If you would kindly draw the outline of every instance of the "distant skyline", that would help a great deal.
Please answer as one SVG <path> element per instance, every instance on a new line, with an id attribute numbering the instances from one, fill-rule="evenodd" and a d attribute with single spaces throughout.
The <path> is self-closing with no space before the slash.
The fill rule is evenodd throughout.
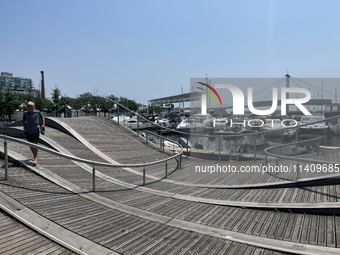
<path id="1" fill-rule="evenodd" d="M 291 0 L 283 1 L 193 1 L 119 1 L 109 0 L 95 1 L 85 0 L 55 1 L 33 0 L 0 0 L 2 12 L 0 17 L 1 47 L 0 72 L 9 72 L 21 77 L 31 78 L 36 88 L 40 87 L 40 70 L 45 72 L 46 94 L 49 98 L 53 88 L 57 85 L 63 94 L 74 97 L 85 92 L 93 92 L 97 90 L 97 95 L 107 95 L 124 96 L 144 104 L 151 99 L 180 94 L 182 84 L 184 92 L 190 92 L 190 78 L 196 77 L 223 78 L 268 78 L 283 77 L 287 71 L 294 77 L 315 78 L 339 78 L 340 40 L 340 18 L 338 14 L 340 7 L 340 1 L 334 0 L 318 1 L 314 0 L 296 1 Z M 325 89 L 331 92 L 339 85 L 325 85 Z"/>

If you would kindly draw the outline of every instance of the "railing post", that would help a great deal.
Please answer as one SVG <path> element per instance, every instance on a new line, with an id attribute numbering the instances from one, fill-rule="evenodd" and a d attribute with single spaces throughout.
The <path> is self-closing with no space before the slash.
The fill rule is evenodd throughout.
<path id="1" fill-rule="evenodd" d="M 93 188 L 93 192 L 95 192 L 95 165 L 94 164 L 92 170 L 92 174 Z"/>
<path id="2" fill-rule="evenodd" d="M 254 147 L 254 159 L 256 162 L 256 148 L 257 138 L 257 134 L 255 134 L 255 138 Z"/>
<path id="3" fill-rule="evenodd" d="M 221 141 L 222 139 L 221 138 L 223 137 L 219 137 L 219 163 L 221 160 L 221 146 L 222 142 Z"/>
<path id="4" fill-rule="evenodd" d="M 66 118 L 67 114 L 66 104 L 65 107 L 65 114 L 64 118 Z"/>
<path id="5" fill-rule="evenodd" d="M 81 118 L 82 116 L 83 108 L 82 101 L 81 99 Z"/>
<path id="6" fill-rule="evenodd" d="M 8 152 L 7 145 L 7 141 L 5 138 L 4 145 L 4 152 L 5 168 L 5 181 L 9 180 L 8 179 Z M 6 135 L 5 136 L 6 138 Z"/>
<path id="7" fill-rule="evenodd" d="M 187 159 L 188 157 L 188 146 L 189 148 L 188 140 L 189 140 L 187 135 Z"/>
<path id="8" fill-rule="evenodd" d="M 319 137 L 317 144 L 317 155 L 319 155 L 320 139 Z"/>
<path id="9" fill-rule="evenodd" d="M 180 170 L 182 167 L 182 152 L 180 155 Z"/>
<path id="10" fill-rule="evenodd" d="M 268 167 L 268 155 L 266 155 L 265 162 L 265 166 Z"/>
<path id="11" fill-rule="evenodd" d="M 166 160 L 165 169 L 165 178 L 166 180 L 168 175 L 167 170 L 167 162 Z"/>
<path id="12" fill-rule="evenodd" d="M 162 150 L 162 130 L 160 130 L 160 150 Z"/>
<path id="13" fill-rule="evenodd" d="M 281 135 L 281 145 L 283 145 L 284 139 L 283 132 Z M 282 153 L 282 146 L 280 146 L 280 156 Z"/>
<path id="14" fill-rule="evenodd" d="M 139 119 L 137 114 L 137 138 L 139 135 Z"/>
<path id="15" fill-rule="evenodd" d="M 298 130 L 296 130 L 295 146 L 295 156 L 297 159 L 297 150 L 298 136 Z M 297 177 L 297 181 L 299 178 L 299 161 L 297 161 L 296 165 Z"/>
<path id="16" fill-rule="evenodd" d="M 298 132 L 296 132 L 295 145 L 295 157 L 297 157 L 297 148 L 298 136 Z"/>
<path id="17" fill-rule="evenodd" d="M 145 186 L 145 165 L 143 168 L 143 186 Z"/>
<path id="18" fill-rule="evenodd" d="M 99 110 L 99 118 L 100 116 L 100 98 L 98 98 L 98 102 L 99 108 L 98 106 Z"/>
<path id="19" fill-rule="evenodd" d="M 145 133 L 146 135 L 146 145 L 148 142 L 148 133 L 147 129 Z"/>

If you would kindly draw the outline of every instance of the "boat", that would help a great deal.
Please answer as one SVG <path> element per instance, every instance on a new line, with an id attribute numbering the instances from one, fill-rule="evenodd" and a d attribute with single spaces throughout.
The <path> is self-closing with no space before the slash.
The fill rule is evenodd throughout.
<path id="1" fill-rule="evenodd" d="M 325 123 L 325 122 L 314 123 L 312 122 L 320 121 L 324 119 L 324 116 L 322 115 L 306 115 L 301 118 L 301 124 L 305 124 L 310 123 L 312 124 L 304 126 L 303 127 L 299 127 L 298 132 L 299 135 L 326 135 L 329 128 Z"/>
<path id="2" fill-rule="evenodd" d="M 242 128 L 238 128 L 232 127 L 234 128 L 225 129 L 221 129 L 213 131 L 212 132 L 213 135 L 236 135 L 241 134 L 246 132 L 245 128 L 241 127 Z"/>
<path id="3" fill-rule="evenodd" d="M 266 136 L 271 137 L 277 137 L 282 135 L 282 130 L 281 130 L 283 127 L 280 120 L 278 119 L 267 119 L 266 118 L 265 123 L 263 126 L 263 130 L 261 131 L 272 131 L 270 132 L 265 134 Z"/>
<path id="4" fill-rule="evenodd" d="M 142 119 L 140 119 L 137 121 L 137 116 L 119 116 L 119 122 L 120 124 L 132 129 L 135 130 L 137 129 L 137 123 L 138 121 L 138 129 L 146 129 L 147 127 L 147 126 Z M 116 122 L 118 122 L 118 118 L 117 117 L 113 117 L 112 120 Z"/>
<path id="5" fill-rule="evenodd" d="M 169 127 L 170 124 L 168 119 L 167 118 L 163 118 L 159 117 L 161 118 L 156 118 L 154 122 L 155 124 L 166 127 Z M 150 126 L 154 127 L 158 127 L 159 126 L 153 125 Z"/>
<path id="6" fill-rule="evenodd" d="M 181 137 L 180 139 L 179 137 L 178 143 L 184 148 L 193 148 L 193 147 L 190 141 L 185 138 Z"/>
<path id="7" fill-rule="evenodd" d="M 181 132 L 185 132 L 189 133 L 191 129 L 191 125 L 188 119 L 184 117 L 185 118 L 181 118 L 181 120 L 179 124 L 177 124 L 176 129 L 177 130 Z"/>
<path id="8" fill-rule="evenodd" d="M 327 118 L 325 119 L 340 115 L 340 104 L 334 103 L 332 104 L 326 105 L 324 113 L 324 117 Z M 332 133 L 339 134 L 340 134 L 340 118 L 336 118 L 329 121 L 327 121 L 326 125 L 328 125 Z"/>

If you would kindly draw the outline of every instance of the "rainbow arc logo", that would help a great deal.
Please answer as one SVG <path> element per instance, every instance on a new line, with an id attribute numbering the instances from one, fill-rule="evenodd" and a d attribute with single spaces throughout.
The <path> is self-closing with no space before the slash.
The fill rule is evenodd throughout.
<path id="1" fill-rule="evenodd" d="M 222 107 L 222 102 L 220 97 L 216 90 L 214 88 L 207 84 L 200 82 L 196 82 L 198 83 L 205 86 L 212 91 L 213 91 L 213 92 L 218 98 L 221 105 Z M 211 92 L 206 89 L 198 87 L 197 88 L 206 92 L 213 100 L 216 106 L 217 106 L 216 100 L 215 99 Z"/>

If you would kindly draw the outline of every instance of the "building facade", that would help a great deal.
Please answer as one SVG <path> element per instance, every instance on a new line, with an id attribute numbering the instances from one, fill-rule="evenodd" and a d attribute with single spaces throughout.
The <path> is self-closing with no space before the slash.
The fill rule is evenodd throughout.
<path id="1" fill-rule="evenodd" d="M 2 86 L 4 90 L 6 87 L 10 87 L 11 91 L 14 92 L 27 94 L 29 89 L 33 89 L 35 93 L 35 91 L 33 85 L 33 81 L 29 78 L 17 77 L 13 76 L 13 73 L 3 72 L 1 72 L 0 79 L 0 86 Z"/>

